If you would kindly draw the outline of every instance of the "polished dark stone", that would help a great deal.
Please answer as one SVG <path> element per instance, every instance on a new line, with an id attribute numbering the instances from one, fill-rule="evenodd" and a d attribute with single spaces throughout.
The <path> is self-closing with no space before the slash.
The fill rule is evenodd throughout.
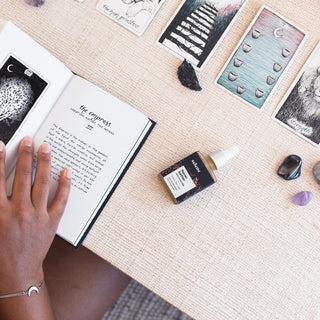
<path id="1" fill-rule="evenodd" d="M 319 185 L 320 185 L 320 161 L 319 161 L 314 165 L 313 170 L 313 175 Z"/>
<path id="2" fill-rule="evenodd" d="M 200 85 L 194 69 L 192 65 L 186 60 L 184 60 L 180 67 L 178 69 L 178 77 L 182 85 L 192 90 L 199 91 L 203 90 L 202 89 Z"/>
<path id="3" fill-rule="evenodd" d="M 277 172 L 277 174 L 281 177 L 286 180 L 291 180 L 299 178 L 301 174 L 302 160 L 299 156 L 295 155 L 289 155 L 284 161 L 279 168 Z"/>

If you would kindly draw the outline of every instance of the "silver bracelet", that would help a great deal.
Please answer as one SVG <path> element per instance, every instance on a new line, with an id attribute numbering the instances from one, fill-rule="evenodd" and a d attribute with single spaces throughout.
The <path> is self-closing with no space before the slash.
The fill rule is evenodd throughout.
<path id="1" fill-rule="evenodd" d="M 39 293 L 39 289 L 41 288 L 44 283 L 44 280 L 42 280 L 41 284 L 37 287 L 38 286 L 33 286 L 29 287 L 26 291 L 19 292 L 17 293 L 4 295 L 0 296 L 0 299 L 4 298 L 8 298 L 20 296 L 26 295 L 30 297 L 32 292 L 35 291 L 37 293 Z"/>

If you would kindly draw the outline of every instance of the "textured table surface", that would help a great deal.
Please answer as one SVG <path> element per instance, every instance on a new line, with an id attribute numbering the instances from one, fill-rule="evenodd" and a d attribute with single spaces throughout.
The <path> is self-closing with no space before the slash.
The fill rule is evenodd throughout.
<path id="1" fill-rule="evenodd" d="M 250 0 L 226 37 L 199 76 L 204 91 L 193 92 L 181 86 L 177 80 L 176 71 L 181 61 L 156 44 L 157 37 L 181 1 L 167 0 L 143 36 L 138 37 L 96 11 L 97 0 L 87 0 L 82 3 L 71 0 L 48 0 L 42 8 L 34 8 L 26 5 L 23 0 L 0 0 L 1 18 L 11 20 L 49 50 L 72 70 L 140 110 L 155 120 L 158 124 L 83 244 L 197 320 L 220 319 L 320 319 L 320 191 L 312 176 L 312 167 L 320 158 L 319 150 L 273 121 L 271 116 L 293 80 L 320 38 L 320 0 Z M 262 111 L 249 107 L 214 84 L 215 79 L 252 19 L 264 3 L 309 32 L 308 38 L 274 94 Z M 181 158 L 199 149 L 205 153 L 238 144 L 242 152 L 229 166 L 217 173 L 219 183 L 180 205 L 174 205 L 157 176 L 159 172 Z M 274 173 L 285 157 L 293 153 L 300 155 L 304 160 L 302 176 L 298 180 L 286 182 Z M 290 202 L 292 195 L 302 190 L 310 190 L 316 195 L 308 207 L 297 207 Z"/>

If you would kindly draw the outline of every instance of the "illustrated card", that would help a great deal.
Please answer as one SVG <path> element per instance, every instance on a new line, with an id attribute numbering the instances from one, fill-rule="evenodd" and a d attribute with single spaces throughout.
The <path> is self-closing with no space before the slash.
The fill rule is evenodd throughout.
<path id="1" fill-rule="evenodd" d="M 218 78 L 217 82 L 227 90 L 256 108 L 261 109 L 278 83 L 280 78 L 288 67 L 305 37 L 305 33 L 283 18 L 264 6 L 253 21 L 221 73 Z"/>
<path id="2" fill-rule="evenodd" d="M 110 18 L 134 33 L 138 35 L 142 35 L 145 30 L 150 23 L 161 6 L 165 0 L 100 0 L 97 6 L 97 10 Z"/>
<path id="3" fill-rule="evenodd" d="M 203 68 L 224 36 L 242 7 L 244 7 L 246 0 L 218 0 L 214 1 L 204 0 L 184 0 L 165 28 L 158 40 L 158 42 L 162 45 L 169 51 L 182 59 L 186 59 L 198 69 Z"/>
<path id="4" fill-rule="evenodd" d="M 288 91 L 273 116 L 275 120 L 308 141 L 319 146 L 320 140 L 320 43 L 318 45 L 306 63 Z"/>
<path id="5" fill-rule="evenodd" d="M 0 139 L 6 144 L 15 133 L 46 87 L 47 87 L 48 83 L 37 75 L 36 73 L 12 56 L 9 56 L 0 69 Z"/>

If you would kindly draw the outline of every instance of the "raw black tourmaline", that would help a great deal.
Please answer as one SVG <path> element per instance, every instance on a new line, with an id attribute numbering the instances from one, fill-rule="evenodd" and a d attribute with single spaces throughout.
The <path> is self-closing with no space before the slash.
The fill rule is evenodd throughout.
<path id="1" fill-rule="evenodd" d="M 180 67 L 178 69 L 178 77 L 182 85 L 192 90 L 199 91 L 203 90 L 202 89 L 197 78 L 195 71 L 192 65 L 186 60 L 184 60 Z"/>
<path id="2" fill-rule="evenodd" d="M 299 156 L 295 155 L 289 155 L 284 161 L 279 168 L 277 172 L 277 174 L 281 177 L 286 180 L 291 180 L 299 178 L 301 174 L 302 160 Z"/>

